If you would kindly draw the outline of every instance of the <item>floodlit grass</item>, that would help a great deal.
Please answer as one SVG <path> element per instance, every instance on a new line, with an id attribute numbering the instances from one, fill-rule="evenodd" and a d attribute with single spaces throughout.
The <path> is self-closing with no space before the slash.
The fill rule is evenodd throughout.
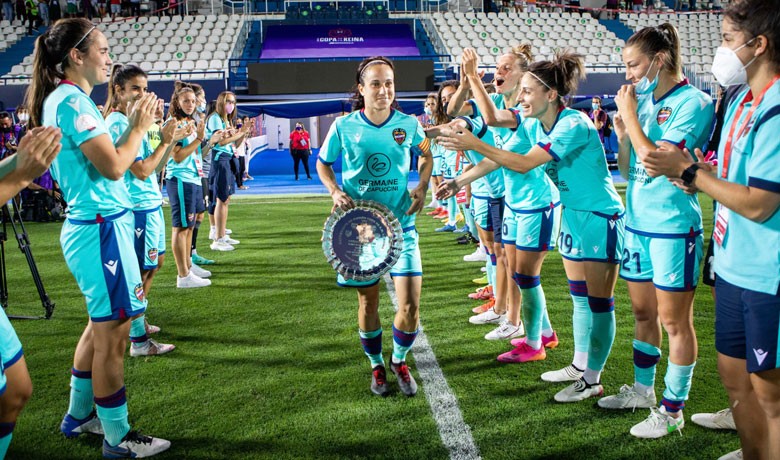
<path id="1" fill-rule="evenodd" d="M 159 458 L 224 459 L 277 458 L 412 458 L 439 459 L 448 457 L 425 397 L 407 398 L 397 392 L 385 399 L 373 397 L 368 390 L 370 370 L 357 338 L 355 293 L 335 286 L 335 276 L 320 252 L 320 228 L 331 206 L 328 198 L 311 197 L 278 199 L 240 198 L 231 207 L 230 226 L 241 243 L 232 253 L 211 253 L 202 231 L 199 252 L 220 262 L 214 267 L 211 288 L 177 291 L 171 251 L 150 295 L 149 320 L 163 328 L 158 340 L 178 345 L 170 355 L 145 359 L 126 357 L 126 373 L 131 423 L 143 432 L 172 440 L 172 449 Z M 487 342 L 482 337 L 491 326 L 473 326 L 466 321 L 475 302 L 466 298 L 480 265 L 464 263 L 461 257 L 472 249 L 456 245 L 451 234 L 434 234 L 437 223 L 422 215 L 418 218 L 425 273 L 421 312 L 423 327 L 484 459 L 551 458 L 715 458 L 738 447 L 737 435 L 708 431 L 689 422 L 681 436 L 674 434 L 657 441 L 637 440 L 628 434 L 629 427 L 645 418 L 647 411 L 607 412 L 595 407 L 595 400 L 566 405 L 554 403 L 551 397 L 564 386 L 544 383 L 539 378 L 541 372 L 565 366 L 572 357 L 571 302 L 559 255 L 549 254 L 542 275 L 552 321 L 561 338 L 561 347 L 549 352 L 547 361 L 518 365 L 499 364 L 494 358 L 509 347 L 506 343 Z M 8 458 L 98 459 L 101 439 L 86 435 L 66 441 L 57 430 L 67 405 L 72 354 L 86 319 L 85 303 L 64 263 L 59 244 L 59 224 L 27 224 L 33 251 L 47 291 L 57 306 L 51 321 L 14 321 L 34 383 L 34 395 L 19 420 Z M 727 400 L 718 378 L 715 361 L 713 304 L 707 288 L 697 294 L 695 313 L 700 353 L 686 415 L 725 408 Z M 631 352 L 633 321 L 624 283 L 619 281 L 616 296 L 618 329 L 615 346 L 602 379 L 609 394 L 633 379 Z M 24 259 L 11 239 L 6 245 L 11 314 L 37 314 L 42 311 Z M 392 305 L 383 293 L 381 309 L 385 329 L 385 357 L 390 357 Z M 667 359 L 665 350 L 657 379 L 661 383 Z"/>

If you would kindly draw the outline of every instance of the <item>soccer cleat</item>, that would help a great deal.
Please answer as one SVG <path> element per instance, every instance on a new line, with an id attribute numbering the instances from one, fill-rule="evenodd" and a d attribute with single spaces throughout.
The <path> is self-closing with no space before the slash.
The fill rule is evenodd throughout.
<path id="1" fill-rule="evenodd" d="M 665 407 L 661 406 L 660 408 L 650 407 L 650 415 L 642 422 L 633 426 L 630 431 L 633 436 L 646 439 L 653 439 L 660 438 L 677 430 L 682 437 L 681 429 L 684 427 L 684 418 L 681 411 L 679 418 L 675 418 L 667 413 Z"/>
<path id="2" fill-rule="evenodd" d="M 635 386 L 622 385 L 618 394 L 605 397 L 598 400 L 598 406 L 605 409 L 632 409 L 632 411 L 638 408 L 650 408 L 655 407 L 657 403 L 655 393 L 651 392 L 650 394 L 644 395 L 635 390 Z"/>
<path id="3" fill-rule="evenodd" d="M 542 343 L 545 348 L 554 349 L 559 345 L 557 334 L 554 330 L 552 337 L 546 337 L 542 334 Z M 509 343 L 513 346 L 520 346 L 524 339 L 514 339 Z"/>
<path id="4" fill-rule="evenodd" d="M 143 435 L 136 431 L 129 431 L 117 446 L 110 446 L 106 440 L 103 441 L 103 457 L 112 459 L 125 458 L 141 458 L 150 457 L 165 451 L 169 449 L 171 444 L 170 441 Z"/>
<path id="5" fill-rule="evenodd" d="M 487 300 L 493 297 L 493 287 L 489 285 L 478 289 L 473 293 L 468 294 L 468 298 L 476 300 Z"/>
<path id="6" fill-rule="evenodd" d="M 387 384 L 386 377 L 386 368 L 382 365 L 378 365 L 372 369 L 372 379 L 370 388 L 372 393 L 379 396 L 387 396 L 389 393 L 389 388 Z"/>
<path id="7" fill-rule="evenodd" d="M 465 219 L 462 213 L 457 213 L 456 218 L 456 224 L 459 223 L 463 223 Z"/>
<path id="8" fill-rule="evenodd" d="M 495 298 L 491 298 L 485 303 L 479 306 L 472 309 L 472 313 L 480 314 L 485 312 L 491 309 L 495 306 Z"/>
<path id="9" fill-rule="evenodd" d="M 567 403 L 568 402 L 577 402 L 592 397 L 603 396 L 603 388 L 600 383 L 588 384 L 584 378 L 580 378 L 572 384 L 557 393 L 554 397 L 555 401 Z"/>
<path id="10" fill-rule="evenodd" d="M 236 240 L 230 237 L 226 234 L 226 235 L 223 239 L 224 242 L 231 245 L 236 245 L 240 244 L 240 240 Z"/>
<path id="11" fill-rule="evenodd" d="M 549 371 L 542 374 L 541 378 L 543 381 L 556 383 L 563 382 L 571 381 L 575 381 L 579 380 L 582 376 L 584 372 L 571 365 L 561 369 L 554 371 Z"/>
<path id="12" fill-rule="evenodd" d="M 232 235 L 232 233 L 233 233 L 231 229 L 227 228 L 225 230 L 225 235 Z"/>
<path id="13" fill-rule="evenodd" d="M 152 339 L 148 339 L 143 345 L 139 346 L 132 344 L 130 348 L 130 357 L 148 356 L 152 356 L 166 354 L 172 351 L 176 348 L 175 345 L 159 343 Z"/>
<path id="14" fill-rule="evenodd" d="M 538 361 L 546 359 L 546 352 L 543 346 L 537 350 L 533 348 L 524 341 L 521 345 L 510 351 L 502 354 L 497 357 L 497 360 L 504 363 L 521 363 L 534 361 Z"/>
<path id="15" fill-rule="evenodd" d="M 487 257 L 483 246 L 479 245 L 473 253 L 465 256 L 463 256 L 463 260 L 467 262 L 485 262 L 487 259 Z"/>
<path id="16" fill-rule="evenodd" d="M 66 438 L 74 438 L 84 433 L 88 433 L 102 436 L 104 434 L 101 423 L 94 410 L 93 410 L 91 414 L 82 420 L 78 420 L 74 418 L 69 414 L 65 415 L 61 423 L 60 430 Z"/>
<path id="17" fill-rule="evenodd" d="M 216 230 L 215 228 L 211 228 L 209 232 L 209 236 L 208 239 L 214 241 L 217 239 L 216 236 Z"/>
<path id="18" fill-rule="evenodd" d="M 489 282 L 488 281 L 486 274 L 485 276 L 478 278 L 472 279 L 472 283 L 479 285 L 485 285 Z"/>
<path id="19" fill-rule="evenodd" d="M 445 210 L 443 210 L 438 213 L 433 215 L 432 217 L 435 219 L 442 219 L 447 218 L 449 217 L 449 213 Z"/>
<path id="20" fill-rule="evenodd" d="M 502 322 L 506 317 L 506 313 L 500 314 L 496 312 L 494 307 L 484 312 L 470 317 L 469 320 L 470 323 L 479 325 L 482 324 L 498 324 Z"/>
<path id="21" fill-rule="evenodd" d="M 211 243 L 210 248 L 215 251 L 223 251 L 221 252 L 233 251 L 235 248 L 231 245 L 224 241 L 224 239 L 218 239 Z"/>
<path id="22" fill-rule="evenodd" d="M 210 277 L 212 273 L 209 271 L 204 269 L 193 263 L 191 266 L 191 273 L 192 273 L 201 278 L 206 278 Z"/>
<path id="23" fill-rule="evenodd" d="M 701 426 L 712 429 L 717 429 L 736 430 L 736 427 L 731 409 L 727 408 L 714 413 L 701 413 L 695 414 L 691 417 L 691 421 Z"/>
<path id="24" fill-rule="evenodd" d="M 155 334 L 160 332 L 161 328 L 155 325 L 152 325 L 145 321 L 145 331 L 147 335 Z"/>
<path id="25" fill-rule="evenodd" d="M 436 201 L 432 201 L 426 205 L 425 208 L 428 209 L 433 209 L 437 208 L 438 203 L 434 202 Z"/>
<path id="26" fill-rule="evenodd" d="M 456 225 L 452 225 L 446 224 L 444 226 L 439 228 L 435 229 L 435 232 L 453 232 L 457 229 Z"/>
<path id="27" fill-rule="evenodd" d="M 718 458 L 718 460 L 743 460 L 743 454 L 742 449 L 738 449 L 738 450 L 733 451 L 726 454 Z"/>
<path id="28" fill-rule="evenodd" d="M 465 225 L 460 228 L 454 231 L 453 233 L 458 234 L 465 233 L 469 232 L 469 229 L 467 225 Z"/>
<path id="29" fill-rule="evenodd" d="M 183 277 L 177 277 L 177 288 L 194 288 L 205 287 L 211 285 L 211 280 L 201 278 L 197 276 L 190 272 L 187 276 Z"/>
<path id="30" fill-rule="evenodd" d="M 486 340 L 504 340 L 522 336 L 524 334 L 524 330 L 522 322 L 516 326 L 506 320 L 505 320 L 500 323 L 498 327 L 484 336 Z"/>
<path id="31" fill-rule="evenodd" d="M 410 397 L 415 395 L 417 392 L 417 384 L 410 372 L 405 362 L 395 363 L 391 363 L 390 368 L 397 378 L 399 387 L 403 394 Z"/>
<path id="32" fill-rule="evenodd" d="M 440 213 L 441 213 L 442 209 L 441 207 L 436 207 L 438 208 L 435 208 L 431 211 L 426 213 L 426 215 L 430 216 L 434 216 Z"/>
<path id="33" fill-rule="evenodd" d="M 215 261 L 201 256 L 198 254 L 192 254 L 191 259 L 191 260 L 193 264 L 202 265 L 211 265 L 215 264 Z"/>

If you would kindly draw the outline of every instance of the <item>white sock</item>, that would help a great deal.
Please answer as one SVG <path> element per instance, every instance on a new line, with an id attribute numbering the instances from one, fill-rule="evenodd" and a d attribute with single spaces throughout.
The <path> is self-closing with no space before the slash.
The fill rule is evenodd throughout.
<path id="1" fill-rule="evenodd" d="M 600 381 L 600 377 L 601 371 L 591 370 L 593 369 L 586 368 L 584 372 L 583 377 L 588 384 L 592 384 L 599 383 Z"/>
<path id="2" fill-rule="evenodd" d="M 638 382 L 634 382 L 634 388 L 637 392 L 646 396 L 647 396 L 653 393 L 654 388 L 653 387 L 649 387 Z"/>
<path id="3" fill-rule="evenodd" d="M 542 336 L 546 338 L 550 338 L 553 336 L 554 332 L 554 330 L 550 328 L 551 329 L 544 329 L 542 332 Z"/>
<path id="4" fill-rule="evenodd" d="M 581 352 L 575 351 L 574 356 L 572 363 L 576 368 L 581 370 L 587 368 L 587 360 L 588 352 Z"/>
<path id="5" fill-rule="evenodd" d="M 528 346 L 529 346 L 535 350 L 539 350 L 541 348 L 542 344 L 541 338 L 540 340 L 531 340 L 527 338 L 526 337 L 526 342 Z"/>

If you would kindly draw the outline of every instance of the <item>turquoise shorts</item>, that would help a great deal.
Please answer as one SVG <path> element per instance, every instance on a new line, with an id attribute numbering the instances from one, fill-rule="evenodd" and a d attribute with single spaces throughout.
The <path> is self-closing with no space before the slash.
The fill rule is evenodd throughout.
<path id="1" fill-rule="evenodd" d="M 165 244 L 166 234 L 164 216 L 160 206 L 155 209 L 147 210 L 134 210 L 133 213 L 135 221 L 134 240 L 135 251 L 139 266 L 141 270 L 152 270 L 158 268 L 158 258 L 165 254 Z"/>
<path id="2" fill-rule="evenodd" d="M 555 248 L 555 237 L 558 233 L 560 228 L 560 204 L 554 208 L 549 208 L 534 210 L 520 210 L 516 211 L 509 208 L 505 211 L 502 228 L 502 241 L 504 245 L 514 245 L 517 250 L 536 252 L 548 251 Z"/>
<path id="3" fill-rule="evenodd" d="M 479 197 L 472 195 L 471 207 L 475 223 L 481 229 L 488 231 L 492 231 L 493 229 L 490 216 L 489 197 Z"/>
<path id="4" fill-rule="evenodd" d="M 699 268 L 703 255 L 703 237 L 701 231 L 686 235 L 673 235 L 651 234 L 627 228 L 624 244 L 620 275 L 623 279 L 633 282 L 648 282 L 652 281 L 656 288 L 667 291 L 683 292 L 695 290 L 698 282 Z"/>
<path id="5" fill-rule="evenodd" d="M 134 248 L 133 214 L 127 209 L 116 214 L 91 220 L 67 219 L 63 225 L 60 240 L 65 260 L 85 298 L 90 319 L 94 322 L 102 322 L 133 317 L 144 312 L 147 304 L 141 281 L 140 271 Z"/>
<path id="6" fill-rule="evenodd" d="M 441 166 L 442 168 L 442 157 L 440 156 L 434 156 L 433 159 L 433 163 L 432 176 L 435 177 L 441 177 L 442 175 Z"/>
<path id="7" fill-rule="evenodd" d="M 404 229 L 403 238 L 403 248 L 400 257 L 390 270 L 391 277 L 407 277 L 422 276 L 422 270 L 421 257 L 419 247 L 419 236 L 414 226 Z M 337 278 L 337 284 L 342 287 L 369 287 L 377 284 L 380 279 L 369 281 L 362 281 L 348 280 L 339 274 Z"/>
<path id="8" fill-rule="evenodd" d="M 6 387 L 6 381 L 5 370 L 17 362 L 23 355 L 22 346 L 12 326 L 5 313 L 4 309 L 0 308 L 0 395 L 4 394 Z"/>
<path id="9" fill-rule="evenodd" d="M 621 260 L 625 227 L 624 213 L 605 214 L 600 212 L 580 211 L 564 207 L 562 211 L 561 231 L 557 242 L 559 251 L 564 258 L 578 262 L 590 261 L 619 264 Z"/>

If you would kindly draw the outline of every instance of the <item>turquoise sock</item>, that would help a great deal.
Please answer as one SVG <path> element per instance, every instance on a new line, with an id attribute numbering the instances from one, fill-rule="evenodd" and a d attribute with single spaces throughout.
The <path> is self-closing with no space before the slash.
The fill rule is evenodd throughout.
<path id="1" fill-rule="evenodd" d="M 657 364 L 660 360 L 661 356 L 661 350 L 651 344 L 635 339 L 633 341 L 633 357 L 635 376 L 635 381 L 640 384 L 649 388 L 653 388 L 655 381 Z"/>
<path id="2" fill-rule="evenodd" d="M 68 414 L 75 419 L 82 420 L 91 414 L 93 407 L 93 392 L 91 371 L 79 371 L 72 368 L 70 399 L 69 403 Z"/>
<path id="3" fill-rule="evenodd" d="M 8 449 L 13 436 L 13 430 L 15 426 L 15 423 L 0 423 L 0 459 L 4 459 L 6 455 Z"/>
<path id="4" fill-rule="evenodd" d="M 454 196 L 447 200 L 448 219 L 447 224 L 450 225 L 454 225 L 456 222 L 456 218 L 458 210 L 457 202 Z"/>
<path id="5" fill-rule="evenodd" d="M 546 299 L 545 302 L 545 307 L 542 316 L 542 330 L 543 332 L 550 331 L 550 334 L 552 334 L 553 330 L 549 317 L 548 310 L 546 306 Z"/>
<path id="6" fill-rule="evenodd" d="M 382 354 L 382 329 L 381 326 L 378 330 L 366 332 L 359 329 L 360 340 L 366 355 L 369 358 L 372 368 L 380 365 L 384 365 Z"/>
<path id="7" fill-rule="evenodd" d="M 468 226 L 469 232 L 473 235 L 477 235 L 477 229 L 473 214 L 471 208 L 464 205 L 463 213 L 465 218 L 466 225 Z"/>
<path id="8" fill-rule="evenodd" d="M 146 332 L 145 323 L 145 317 L 146 316 L 142 315 L 132 320 L 131 321 L 130 332 L 129 336 L 131 342 L 135 345 L 142 344 L 148 340 Z"/>
<path id="9" fill-rule="evenodd" d="M 483 245 L 483 249 L 484 248 L 487 255 L 486 268 L 486 273 L 488 284 L 495 288 L 496 274 L 495 256 L 493 256 L 487 247 Z"/>
<path id="10" fill-rule="evenodd" d="M 578 352 L 588 353 L 592 324 L 592 314 L 587 302 L 587 297 L 572 296 L 573 305 L 574 305 L 572 320 L 573 320 L 574 350 Z"/>
<path id="11" fill-rule="evenodd" d="M 117 446 L 131 429 L 128 420 L 128 412 L 124 386 L 118 392 L 110 396 L 103 398 L 95 398 L 95 402 L 97 407 L 97 413 L 102 425 L 106 442 L 111 446 Z"/>
<path id="12" fill-rule="evenodd" d="M 410 332 L 402 331 L 398 329 L 393 325 L 393 350 L 392 361 L 397 363 L 406 361 L 406 357 L 414 342 L 418 333 L 418 330 Z"/>
<path id="13" fill-rule="evenodd" d="M 668 412 L 676 412 L 682 410 L 688 397 L 691 385 L 694 367 L 696 363 L 689 365 L 676 365 L 669 360 L 665 377 L 665 382 L 666 388 L 663 394 L 663 399 L 661 403 L 665 406 Z"/>
<path id="14" fill-rule="evenodd" d="M 608 298 L 601 298 L 588 296 L 588 303 L 592 313 L 592 327 L 590 341 L 590 346 L 588 352 L 588 369 L 599 371 L 603 370 L 604 366 L 611 351 L 615 335 L 615 327 L 614 300 L 612 297 Z"/>
<path id="15" fill-rule="evenodd" d="M 522 295 L 522 316 L 528 341 L 537 342 L 541 340 L 542 322 L 542 317 L 546 306 L 546 302 L 543 290 L 540 283 L 540 277 L 523 275 L 519 273 L 515 273 L 515 280 L 519 287 Z"/>

